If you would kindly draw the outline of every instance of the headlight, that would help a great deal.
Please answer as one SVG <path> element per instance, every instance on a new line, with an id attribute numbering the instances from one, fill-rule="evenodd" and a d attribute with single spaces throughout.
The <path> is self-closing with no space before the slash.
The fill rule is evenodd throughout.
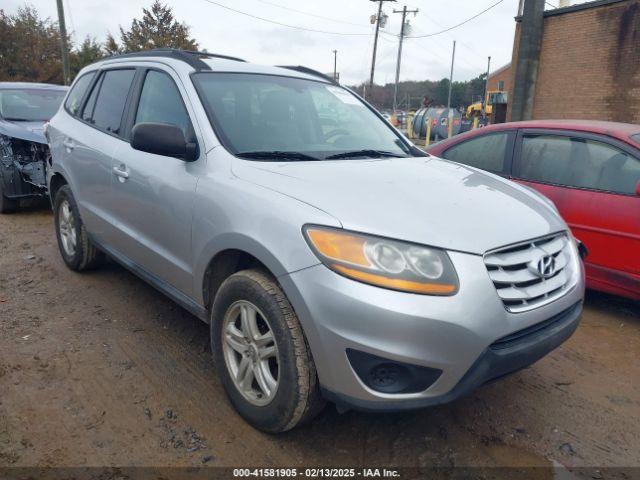
<path id="1" fill-rule="evenodd" d="M 446 252 L 440 249 L 332 228 L 317 226 L 304 226 L 303 232 L 311 248 L 321 261 L 330 269 L 346 277 L 365 283 L 385 288 L 407 292 L 431 295 L 454 295 L 458 290 L 459 285 L 456 272 Z"/>

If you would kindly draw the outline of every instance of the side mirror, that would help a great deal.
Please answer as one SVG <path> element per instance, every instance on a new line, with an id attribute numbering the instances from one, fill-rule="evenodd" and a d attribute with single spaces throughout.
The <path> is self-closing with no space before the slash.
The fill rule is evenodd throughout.
<path id="1" fill-rule="evenodd" d="M 586 257 L 587 257 L 589 253 L 587 247 L 580 241 L 576 239 L 578 251 L 581 259 L 584 261 Z"/>
<path id="2" fill-rule="evenodd" d="M 160 155 L 178 158 L 187 161 L 192 161 L 198 158 L 198 150 L 196 142 L 187 142 L 183 132 L 179 127 L 170 124 L 156 123 L 139 123 L 133 127 L 131 144 L 132 148 L 137 150 Z"/>

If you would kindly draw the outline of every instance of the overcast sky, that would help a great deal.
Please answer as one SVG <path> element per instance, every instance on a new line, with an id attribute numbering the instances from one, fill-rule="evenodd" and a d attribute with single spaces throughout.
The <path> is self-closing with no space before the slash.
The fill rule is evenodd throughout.
<path id="1" fill-rule="evenodd" d="M 368 79 L 373 45 L 373 27 L 369 22 L 370 16 L 376 12 L 377 4 L 369 0 L 214 0 L 220 4 L 265 19 L 309 29 L 350 34 L 342 35 L 312 32 L 281 26 L 225 9 L 206 0 L 164 0 L 173 8 L 178 20 L 187 22 L 201 49 L 241 57 L 251 62 L 269 64 L 301 64 L 327 73 L 333 70 L 333 50 L 338 49 L 338 69 L 343 83 L 354 84 Z M 476 19 L 452 31 L 427 38 L 406 39 L 403 51 L 401 80 L 439 79 L 449 76 L 452 41 L 457 40 L 454 80 L 468 80 L 485 71 L 488 56 L 492 56 L 492 71 L 511 61 L 513 38 L 518 0 L 503 0 L 500 4 Z M 399 33 L 401 15 L 391 13 L 403 6 L 420 11 L 417 15 L 408 17 L 412 26 L 411 35 L 424 35 L 440 31 L 461 22 L 494 4 L 498 0 L 413 0 L 386 3 L 384 9 L 390 18 L 379 40 L 376 73 L 376 84 L 394 81 L 398 38 L 390 35 Z M 117 34 L 119 25 L 128 27 L 133 17 L 141 17 L 142 7 L 149 7 L 153 0 L 64 0 L 68 29 L 77 43 L 88 34 L 103 42 L 108 31 Z M 55 0 L 29 0 L 42 16 L 57 17 Z M 25 0 L 2 0 L 4 10 L 10 14 L 25 4 Z"/>

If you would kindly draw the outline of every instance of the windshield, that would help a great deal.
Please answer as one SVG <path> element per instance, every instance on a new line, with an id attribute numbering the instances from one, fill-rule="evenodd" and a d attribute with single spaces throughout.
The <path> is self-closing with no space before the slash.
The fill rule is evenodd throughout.
<path id="1" fill-rule="evenodd" d="M 239 156 L 259 160 L 275 159 L 284 160 L 316 160 L 330 157 L 347 158 L 408 156 L 409 150 L 400 137 L 355 96 L 343 88 L 322 82 L 270 75 L 219 73 L 198 73 L 193 77 L 217 132 L 225 146 L 233 153 Z"/>
<path id="2" fill-rule="evenodd" d="M 9 121 L 48 121 L 57 111 L 67 91 L 59 90 L 37 89 L 0 89 L 0 117 Z"/>

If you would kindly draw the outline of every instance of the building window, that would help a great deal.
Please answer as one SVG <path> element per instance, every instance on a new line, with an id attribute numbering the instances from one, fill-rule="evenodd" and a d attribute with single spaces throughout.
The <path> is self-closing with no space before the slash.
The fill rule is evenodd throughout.
<path id="1" fill-rule="evenodd" d="M 504 82 L 503 80 L 499 80 L 498 83 L 498 90 L 503 91 L 504 89 Z"/>

